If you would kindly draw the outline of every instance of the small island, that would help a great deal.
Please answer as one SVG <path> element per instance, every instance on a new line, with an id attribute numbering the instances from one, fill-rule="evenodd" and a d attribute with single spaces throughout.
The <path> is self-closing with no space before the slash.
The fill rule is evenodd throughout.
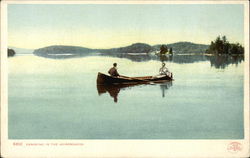
<path id="1" fill-rule="evenodd" d="M 168 54 L 166 53 L 170 54 L 173 54 L 173 51 L 171 47 L 168 49 L 167 45 L 162 45 L 160 48 L 160 53 L 159 51 L 160 55 Z"/>
<path id="2" fill-rule="evenodd" d="M 244 48 L 241 44 L 237 43 L 231 43 L 228 41 L 227 40 L 226 36 L 222 36 L 222 39 L 219 35 L 215 40 L 216 41 L 211 41 L 211 43 L 209 47 L 206 51 L 206 54 L 221 55 L 244 55 Z"/>
<path id="3" fill-rule="evenodd" d="M 8 47 L 8 57 L 13 57 L 16 53 L 13 49 L 9 49 Z"/>

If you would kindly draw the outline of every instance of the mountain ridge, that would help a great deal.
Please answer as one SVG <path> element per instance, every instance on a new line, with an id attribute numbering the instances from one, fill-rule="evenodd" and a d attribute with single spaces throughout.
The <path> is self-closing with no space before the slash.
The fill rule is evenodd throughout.
<path id="1" fill-rule="evenodd" d="M 155 45 L 151 45 L 144 43 L 134 43 L 128 46 L 106 49 L 95 49 L 84 47 L 78 46 L 58 45 L 54 45 L 41 48 L 33 50 L 35 51 L 32 53 L 39 56 L 48 57 L 52 55 L 57 55 L 59 59 L 62 55 L 64 59 L 65 58 L 65 54 L 68 54 L 68 57 L 76 56 L 80 56 L 91 55 L 95 53 L 108 54 L 118 54 L 135 53 L 139 54 L 140 53 L 148 53 L 160 50 L 160 47 L 162 44 Z M 191 43 L 193 42 L 175 42 L 177 43 L 163 44 L 165 45 L 169 48 L 171 47 L 173 50 L 175 54 L 184 53 L 205 53 L 206 50 L 209 46 L 210 45 Z"/>

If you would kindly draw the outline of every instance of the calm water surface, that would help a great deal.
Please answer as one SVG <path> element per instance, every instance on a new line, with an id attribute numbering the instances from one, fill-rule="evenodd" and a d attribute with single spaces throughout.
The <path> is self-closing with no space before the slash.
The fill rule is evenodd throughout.
<path id="1" fill-rule="evenodd" d="M 106 73 L 114 61 L 118 63 L 118 70 L 121 74 L 129 76 L 135 76 L 156 75 L 161 65 L 161 61 L 157 60 L 150 60 L 139 62 L 123 58 L 97 56 L 56 60 L 31 55 L 29 56 L 18 56 L 8 59 L 9 61 L 9 137 L 11 139 L 212 139 L 240 139 L 244 137 L 243 131 L 243 74 L 244 62 L 216 67 L 211 60 L 206 59 L 191 63 L 167 61 L 166 66 L 173 72 L 175 81 L 169 83 L 144 85 L 108 90 L 101 93 L 96 84 L 97 73 L 102 72 Z"/>

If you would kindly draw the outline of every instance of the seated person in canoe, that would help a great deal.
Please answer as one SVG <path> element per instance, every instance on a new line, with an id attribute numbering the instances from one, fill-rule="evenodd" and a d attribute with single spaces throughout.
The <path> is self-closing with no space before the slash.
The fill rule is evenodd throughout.
<path id="1" fill-rule="evenodd" d="M 161 75 L 166 75 L 170 77 L 172 77 L 172 73 L 170 72 L 169 71 L 167 67 L 165 67 L 165 63 L 162 63 L 162 67 L 160 68 L 159 73 Z"/>
<path id="2" fill-rule="evenodd" d="M 113 77 L 116 77 L 120 76 L 117 70 L 117 63 L 114 63 L 112 68 L 109 68 L 111 69 L 107 72 Z"/>

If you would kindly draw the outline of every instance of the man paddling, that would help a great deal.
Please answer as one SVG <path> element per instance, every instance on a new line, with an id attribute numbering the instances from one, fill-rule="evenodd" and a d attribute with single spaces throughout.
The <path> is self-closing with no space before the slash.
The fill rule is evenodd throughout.
<path id="1" fill-rule="evenodd" d="M 117 69 L 116 66 L 117 68 L 117 63 L 114 63 L 112 68 L 109 68 L 111 69 L 107 72 L 113 77 L 117 77 L 120 76 L 118 72 L 117 73 Z"/>

